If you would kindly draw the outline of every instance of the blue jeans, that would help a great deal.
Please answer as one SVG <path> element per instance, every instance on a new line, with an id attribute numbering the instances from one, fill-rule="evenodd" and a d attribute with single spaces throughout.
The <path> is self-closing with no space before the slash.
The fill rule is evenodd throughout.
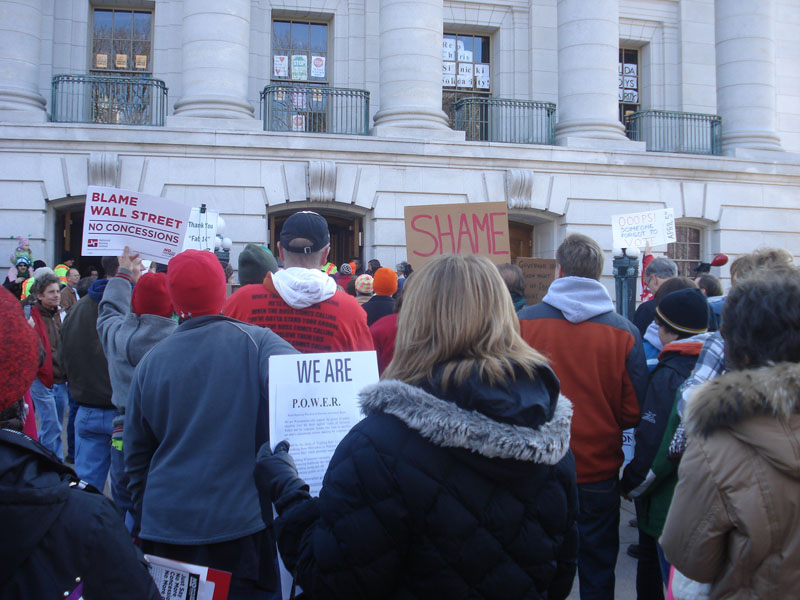
<path id="1" fill-rule="evenodd" d="M 50 388 L 46 387 L 37 377 L 31 385 L 30 391 L 36 413 L 40 422 L 38 433 L 40 443 L 55 454 L 59 459 L 63 461 L 63 451 L 61 434 L 65 408 L 68 402 L 68 395 L 67 384 L 55 384 Z"/>
<path id="2" fill-rule="evenodd" d="M 72 399 L 71 395 L 68 396 L 69 411 L 67 429 L 67 457 L 70 462 L 74 463 L 75 451 L 75 418 L 78 406 Z"/>
<path id="3" fill-rule="evenodd" d="M 637 598 L 651 600 L 664 600 L 664 590 L 668 579 L 663 579 L 658 556 L 657 543 L 655 538 L 639 530 L 639 537 L 640 555 L 637 561 L 636 582 Z M 640 503 L 636 502 L 638 516 Z"/>
<path id="4" fill-rule="evenodd" d="M 130 492 L 127 488 L 129 478 L 125 470 L 124 461 L 124 449 L 121 445 L 122 440 L 121 437 L 113 440 L 112 446 L 110 452 L 111 461 L 110 464 L 110 489 L 115 506 L 133 535 L 129 523 L 132 523 L 132 517 L 129 521 L 128 515 L 132 510 L 132 501 Z M 120 449 L 113 444 L 116 443 Z"/>
<path id="5" fill-rule="evenodd" d="M 578 485 L 579 501 L 578 525 L 580 538 L 578 566 L 581 600 L 614 600 L 615 576 L 615 569 L 619 547 L 620 495 L 618 477 L 607 480 Z"/>
<path id="6" fill-rule="evenodd" d="M 102 492 L 109 471 L 111 460 L 111 439 L 113 428 L 113 420 L 116 413 L 116 408 L 103 408 L 80 405 L 76 415 L 75 427 L 76 443 L 75 470 L 78 476 L 89 483 Z"/>

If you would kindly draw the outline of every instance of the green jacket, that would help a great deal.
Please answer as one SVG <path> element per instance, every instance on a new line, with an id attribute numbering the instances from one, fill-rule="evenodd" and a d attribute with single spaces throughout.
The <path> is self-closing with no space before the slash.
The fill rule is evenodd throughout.
<path id="1" fill-rule="evenodd" d="M 651 469 L 657 477 L 640 498 L 639 528 L 647 534 L 657 539 L 661 536 L 677 482 L 677 465 L 668 459 L 668 452 L 670 444 L 680 422 L 680 418 L 677 412 L 677 402 L 674 402 L 669 417 L 666 428 Z"/>

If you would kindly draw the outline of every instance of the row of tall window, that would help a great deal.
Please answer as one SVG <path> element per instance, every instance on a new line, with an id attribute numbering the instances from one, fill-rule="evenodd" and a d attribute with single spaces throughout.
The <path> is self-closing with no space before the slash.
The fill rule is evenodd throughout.
<path id="1" fill-rule="evenodd" d="M 152 71 L 153 12 L 148 10 L 95 8 L 92 15 L 92 47 L 90 73 L 123 76 L 151 76 Z M 304 85 L 331 85 L 329 27 L 327 23 L 292 19 L 275 19 L 272 24 L 271 82 Z M 454 102 L 467 97 L 490 97 L 492 93 L 492 63 L 490 37 L 486 36 L 445 32 L 443 37 L 442 60 L 443 109 L 452 119 Z M 619 113 L 621 119 L 641 108 L 639 49 L 619 48 Z M 669 246 L 668 255 L 678 263 L 681 275 L 688 275 L 701 256 L 701 229 L 689 226 L 676 226 L 677 242 Z M 295 110 L 305 110 L 309 101 L 307 94 L 296 94 L 287 99 Z"/>
<path id="2" fill-rule="evenodd" d="M 92 18 L 92 47 L 90 73 L 132 76 L 152 74 L 153 12 L 146 10 L 94 8 Z M 272 24 L 272 59 L 271 81 L 298 84 L 329 85 L 331 81 L 329 54 L 329 28 L 328 23 L 286 19 L 275 19 Z M 458 99 L 466 97 L 490 97 L 492 92 L 492 69 L 490 37 L 486 36 L 445 32 L 443 37 L 442 66 L 443 111 L 452 116 L 452 106 Z M 640 108 L 638 49 L 619 49 L 619 85 L 620 119 Z"/>

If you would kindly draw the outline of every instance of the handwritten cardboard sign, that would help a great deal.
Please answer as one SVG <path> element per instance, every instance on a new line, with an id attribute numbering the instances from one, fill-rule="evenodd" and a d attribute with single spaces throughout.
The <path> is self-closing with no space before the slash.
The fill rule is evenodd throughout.
<path id="1" fill-rule="evenodd" d="M 555 277 L 555 267 L 556 263 L 555 259 L 536 258 L 518 257 L 517 264 L 522 270 L 525 282 L 525 292 L 526 304 L 531 305 L 539 303 L 542 300 Z"/>
<path id="2" fill-rule="evenodd" d="M 634 247 L 643 249 L 649 241 L 651 247 L 672 243 L 676 242 L 673 208 L 638 213 L 622 214 L 612 216 L 612 227 L 613 245 L 617 248 L 629 248 Z"/>
<path id="3" fill-rule="evenodd" d="M 109 187 L 89 186 L 86 193 L 82 246 L 82 256 L 122 256 L 125 245 L 145 259 L 166 263 L 183 249 L 191 207 L 160 197 Z"/>
<path id="4" fill-rule="evenodd" d="M 446 204 L 419 206 L 406 206 L 404 210 L 406 236 L 407 260 L 415 270 L 432 257 L 447 254 L 475 254 L 485 256 L 496 264 L 506 263 L 510 261 L 509 235 L 507 205 L 502 202 Z"/>

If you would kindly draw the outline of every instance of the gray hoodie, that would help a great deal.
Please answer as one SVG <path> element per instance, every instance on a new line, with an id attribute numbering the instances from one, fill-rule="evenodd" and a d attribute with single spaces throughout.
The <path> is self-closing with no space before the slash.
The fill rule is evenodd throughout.
<path id="1" fill-rule="evenodd" d="M 602 314 L 614 311 L 614 306 L 606 287 L 597 280 L 573 276 L 556 279 L 549 287 L 543 301 L 560 310 L 568 321 L 574 323 L 580 323 Z"/>
<path id="2" fill-rule="evenodd" d="M 114 428 L 122 427 L 124 420 L 124 414 L 132 378 L 136 366 L 145 354 L 155 345 L 174 331 L 178 324 L 174 320 L 156 315 L 146 314 L 139 317 L 131 311 L 132 287 L 126 278 L 114 277 L 109 280 L 98 308 L 97 329 L 108 364 L 109 375 L 112 387 L 112 402 L 122 415 L 114 419 Z M 129 271 L 120 268 L 121 273 L 130 275 Z"/>

